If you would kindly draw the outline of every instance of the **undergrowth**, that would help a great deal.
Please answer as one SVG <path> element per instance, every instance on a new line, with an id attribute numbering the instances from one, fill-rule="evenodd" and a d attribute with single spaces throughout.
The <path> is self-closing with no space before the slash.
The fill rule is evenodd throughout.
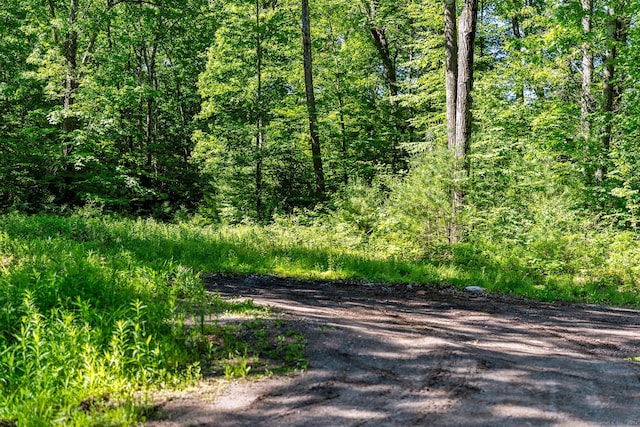
<path id="1" fill-rule="evenodd" d="M 249 359 L 244 370 L 246 375 L 254 365 L 255 373 L 265 375 L 304 368 L 303 340 L 285 330 L 281 335 L 269 336 L 276 328 L 268 328 L 262 341 L 249 340 L 241 333 L 244 327 L 231 324 L 205 329 L 205 319 L 230 313 L 263 317 L 262 310 L 249 302 L 229 302 L 205 292 L 199 272 L 225 261 L 233 244 L 228 247 L 207 233 L 190 226 L 173 226 L 147 221 L 9 215 L 0 217 L 0 425 L 19 426 L 50 425 L 134 425 L 144 418 L 147 394 L 155 389 L 187 385 L 202 376 L 202 370 L 214 368 L 227 376 L 240 376 L 239 357 Z M 210 340 L 206 354 L 202 352 L 202 344 Z M 221 338 L 221 345 L 212 345 Z"/>
<path id="2" fill-rule="evenodd" d="M 200 224 L 197 218 L 175 224 L 77 215 L 68 218 L 12 214 L 0 217 L 0 425 L 131 425 L 144 418 L 144 391 L 187 384 L 203 375 L 238 377 L 304 369 L 304 339 L 276 317 L 247 302 L 228 302 L 205 292 L 199 272 L 274 274 L 326 280 L 345 279 L 374 282 L 435 283 L 482 286 L 491 291 L 547 300 L 562 300 L 639 306 L 640 244 L 635 233 L 598 230 L 563 229 L 557 224 L 535 224 L 516 239 L 495 240 L 478 225 L 465 242 L 453 246 L 407 239 L 408 235 L 377 233 L 375 220 L 364 233 L 356 223 L 329 216 L 321 220 L 298 217 L 277 218 L 270 226 L 243 225 L 229 226 Z M 248 319 L 232 322 L 216 321 L 222 313 L 243 313 Z"/>

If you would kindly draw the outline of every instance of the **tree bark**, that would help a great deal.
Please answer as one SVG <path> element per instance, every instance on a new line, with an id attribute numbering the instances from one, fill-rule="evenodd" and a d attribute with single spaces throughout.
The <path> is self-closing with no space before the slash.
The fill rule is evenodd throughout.
<path id="1" fill-rule="evenodd" d="M 264 214 L 263 210 L 262 197 L 263 186 L 262 179 L 262 151 L 264 139 L 263 122 L 262 87 L 262 44 L 260 14 L 260 0 L 255 0 L 256 26 L 255 30 L 256 34 L 256 56 L 257 78 L 257 116 L 256 125 L 255 148 L 256 152 L 255 181 L 255 185 L 256 211 L 258 220 L 262 220 Z"/>
<path id="2" fill-rule="evenodd" d="M 48 7 L 50 16 L 54 21 L 56 18 L 56 12 L 55 7 L 54 0 L 48 0 Z M 55 46 L 58 42 L 58 32 L 55 26 L 52 26 L 52 40 Z"/>
<path id="3" fill-rule="evenodd" d="M 73 150 L 73 145 L 71 139 L 71 134 L 77 127 L 76 119 L 73 117 L 72 110 L 75 94 L 78 88 L 78 33 L 76 28 L 78 8 L 78 0 L 70 0 L 66 32 L 60 38 L 56 29 L 52 30 L 53 42 L 57 44 L 60 39 L 62 43 L 61 49 L 64 60 L 64 81 L 62 113 L 62 129 L 64 133 L 61 140 L 62 144 L 63 169 L 62 181 L 58 190 L 60 201 L 64 204 L 74 205 L 77 198 L 73 190 L 74 175 L 73 166 L 69 160 Z M 49 0 L 48 5 L 51 18 L 55 20 L 56 14 L 54 2 Z"/>
<path id="4" fill-rule="evenodd" d="M 338 103 L 339 115 L 341 134 L 341 144 L 342 160 L 343 176 L 342 180 L 345 185 L 349 183 L 348 162 L 347 131 L 346 127 L 344 107 L 344 98 L 342 86 L 342 74 L 337 52 L 332 22 L 329 17 L 329 32 L 331 39 L 331 50 L 334 60 L 335 70 L 336 74 L 335 81 L 336 95 Z"/>
<path id="5" fill-rule="evenodd" d="M 376 23 L 379 0 L 366 0 L 364 3 L 371 36 L 374 44 L 382 62 L 384 71 L 384 75 L 389 91 L 389 100 L 392 108 L 394 132 L 392 140 L 392 168 L 394 172 L 398 172 L 404 154 L 400 146 L 400 136 L 407 132 L 406 122 L 403 117 L 401 107 L 398 103 L 399 85 L 397 75 L 396 59 L 398 52 L 392 54 L 385 28 Z"/>
<path id="6" fill-rule="evenodd" d="M 74 102 L 74 96 L 78 86 L 77 77 L 77 49 L 78 34 L 75 28 L 78 6 L 78 0 L 71 0 L 70 5 L 68 20 L 69 29 L 66 35 L 63 48 L 65 60 L 65 86 L 63 98 L 64 119 L 63 120 L 63 129 L 67 134 L 75 130 L 75 121 L 71 114 L 70 109 Z M 63 148 L 65 157 L 70 154 L 71 149 L 69 144 L 65 144 Z"/>
<path id="7" fill-rule="evenodd" d="M 514 37 L 518 39 L 522 38 L 522 35 L 520 29 L 520 20 L 518 15 L 517 14 L 513 16 L 512 15 L 511 23 L 512 25 L 512 29 Z"/>
<path id="8" fill-rule="evenodd" d="M 591 44 L 589 38 L 591 37 L 592 27 L 593 0 L 581 0 L 583 15 L 581 19 L 582 30 L 586 39 L 582 46 L 582 76 L 581 99 L 581 122 L 584 139 L 590 138 L 591 132 L 591 120 L 590 116 L 593 112 L 593 96 L 591 91 L 591 87 L 593 82 L 593 56 Z"/>
<path id="9" fill-rule="evenodd" d="M 474 63 L 474 45 L 476 32 L 478 8 L 478 0 L 465 0 L 463 9 L 458 26 L 456 96 L 455 113 L 455 141 L 453 147 L 449 146 L 454 158 L 453 173 L 452 206 L 452 223 L 449 230 L 449 241 L 453 243 L 457 242 L 462 238 L 457 219 L 460 210 L 463 205 L 464 194 L 459 182 L 469 172 L 467 154 L 471 133 L 472 116 L 471 112 Z M 445 20 L 453 8 L 445 2 Z M 447 50 L 449 49 L 450 41 L 446 41 Z M 451 89 L 447 86 L 447 93 L 450 94 Z M 448 105 L 447 112 L 449 117 L 450 109 Z M 446 36 L 451 35 L 446 31 Z"/>
<path id="10" fill-rule="evenodd" d="M 458 56 L 456 14 L 456 0 L 445 0 L 444 5 L 445 40 L 446 76 L 446 111 L 447 133 L 448 146 L 450 150 L 454 151 L 456 140 L 456 110 L 457 88 L 458 60 Z"/>
<path id="11" fill-rule="evenodd" d="M 459 23 L 458 56 L 458 70 L 456 104 L 456 137 L 455 158 L 463 163 L 461 165 L 465 170 L 467 169 L 465 159 L 471 134 L 471 115 L 474 61 L 474 46 L 477 22 L 478 0 L 465 0 L 464 6 Z"/>
<path id="12" fill-rule="evenodd" d="M 147 167 L 151 167 L 154 163 L 153 148 L 157 136 L 156 127 L 157 115 L 155 106 L 155 102 L 152 96 L 148 94 L 146 101 L 146 117 L 145 128 L 146 150 L 146 163 Z M 159 34 L 156 34 L 153 44 L 150 49 L 150 53 L 146 45 L 142 48 L 144 64 L 146 69 L 148 87 L 157 90 L 156 61 Z"/>
<path id="13" fill-rule="evenodd" d="M 605 37 L 606 43 L 606 51 L 604 57 L 604 67 L 602 79 L 602 105 L 601 110 L 603 117 L 604 123 L 600 132 L 601 151 L 598 161 L 598 167 L 595 173 L 596 182 L 602 182 L 605 178 L 606 172 L 606 159 L 608 156 L 612 139 L 613 122 L 613 116 L 617 108 L 616 104 L 620 94 L 620 89 L 615 82 L 615 63 L 617 55 L 617 46 L 626 40 L 626 19 L 620 17 L 615 7 L 609 7 L 607 11 L 609 19 L 606 25 Z"/>
<path id="14" fill-rule="evenodd" d="M 309 130 L 315 179 L 315 192 L 316 200 L 320 201 L 324 198 L 325 186 L 317 118 L 317 114 L 313 83 L 312 56 L 310 26 L 310 18 L 308 0 L 302 0 L 302 33 L 303 49 L 304 69 L 305 89 L 309 123 Z"/>
<path id="15" fill-rule="evenodd" d="M 456 106 L 457 94 L 458 60 L 457 30 L 456 19 L 457 21 L 456 0 L 445 0 L 444 7 L 445 45 L 446 101 L 446 117 L 448 148 L 451 153 L 455 153 L 456 141 Z M 455 164 L 452 170 L 454 185 L 451 190 L 451 219 L 447 230 L 449 242 L 454 244 L 458 235 L 457 218 L 458 204 L 460 203 L 461 195 L 455 184 L 455 180 L 457 172 Z"/>

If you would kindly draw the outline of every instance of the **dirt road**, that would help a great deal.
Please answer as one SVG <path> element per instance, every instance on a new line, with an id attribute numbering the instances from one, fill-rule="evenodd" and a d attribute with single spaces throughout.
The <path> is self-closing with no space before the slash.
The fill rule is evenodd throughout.
<path id="1" fill-rule="evenodd" d="M 231 278 L 213 276 L 207 280 L 207 288 L 228 297 L 245 297 L 291 314 L 307 339 L 308 372 L 288 378 L 271 378 L 233 383 L 223 390 L 205 387 L 163 403 L 160 414 L 166 420 L 149 422 L 148 427 L 205 426 L 432 426 L 640 426 L 640 363 L 625 361 L 626 357 L 640 355 L 640 311 L 595 306 L 540 303 L 433 287 L 392 286 L 290 281 L 282 279 L 256 276 Z"/>

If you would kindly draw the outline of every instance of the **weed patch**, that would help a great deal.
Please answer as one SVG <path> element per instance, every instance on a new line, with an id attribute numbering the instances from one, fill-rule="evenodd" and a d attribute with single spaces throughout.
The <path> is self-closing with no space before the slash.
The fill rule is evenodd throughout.
<path id="1" fill-rule="evenodd" d="M 211 322 L 202 328 L 193 328 L 187 343 L 199 352 L 203 375 L 214 377 L 222 376 L 226 378 L 244 378 L 248 376 L 268 376 L 278 374 L 287 374 L 304 370 L 307 363 L 304 356 L 305 340 L 301 333 L 290 326 L 289 322 L 267 313 L 262 313 L 251 318 L 232 316 L 228 314 L 218 316 Z"/>

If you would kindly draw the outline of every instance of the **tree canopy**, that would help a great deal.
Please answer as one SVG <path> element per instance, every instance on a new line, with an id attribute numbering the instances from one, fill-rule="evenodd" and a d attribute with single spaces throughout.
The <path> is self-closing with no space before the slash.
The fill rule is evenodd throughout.
<path id="1" fill-rule="evenodd" d="M 561 0 L 482 1 L 472 13 L 476 22 L 467 27 L 462 3 L 425 0 L 315 0 L 310 2 L 261 0 L 117 1 L 51 0 L 47 2 L 10 1 L 2 8 L 0 36 L 0 209 L 30 212 L 70 210 L 89 205 L 113 212 L 170 219 L 179 212 L 197 213 L 214 221 L 271 220 L 274 216 L 312 208 L 319 202 L 330 208 L 344 207 L 355 188 L 369 188 L 390 211 L 406 213 L 414 208 L 400 205 L 423 193 L 424 210 L 413 221 L 427 223 L 433 214 L 441 219 L 438 233 L 451 233 L 451 227 L 478 228 L 464 213 L 471 211 L 483 218 L 526 221 L 532 198 L 562 198 L 573 211 L 592 212 L 598 220 L 635 230 L 640 198 L 638 139 L 638 3 L 634 0 Z M 450 156 L 441 154 L 452 149 L 446 106 L 448 54 L 446 40 L 454 40 L 456 52 L 470 39 L 470 62 L 463 62 L 473 74 L 473 85 L 458 81 L 458 89 L 468 87 L 469 115 Z M 312 59 L 305 79 L 305 41 Z M 392 193 L 400 188 L 415 194 L 408 198 Z M 416 177 L 427 170 L 432 177 L 427 183 Z M 309 110 L 308 89 L 315 95 Z M 450 163 L 445 157 L 464 158 Z M 464 176 L 453 171 L 463 166 Z"/>

